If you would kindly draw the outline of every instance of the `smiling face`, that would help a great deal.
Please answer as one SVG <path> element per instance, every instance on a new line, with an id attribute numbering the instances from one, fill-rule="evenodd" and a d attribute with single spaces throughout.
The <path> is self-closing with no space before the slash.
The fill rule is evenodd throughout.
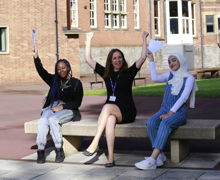
<path id="1" fill-rule="evenodd" d="M 59 62 L 57 65 L 57 72 L 59 76 L 59 77 L 64 78 L 66 78 L 68 75 L 69 74 L 67 66 L 64 62 Z"/>
<path id="2" fill-rule="evenodd" d="M 122 54 L 118 51 L 117 51 L 113 53 L 112 58 L 112 63 L 114 71 L 120 71 L 120 70 L 122 67 L 123 63 L 123 59 Z"/>
<path id="3" fill-rule="evenodd" d="M 171 70 L 173 71 L 177 71 L 180 67 L 180 63 L 178 59 L 176 59 L 178 58 L 174 56 L 170 56 L 168 59 L 168 63 Z"/>

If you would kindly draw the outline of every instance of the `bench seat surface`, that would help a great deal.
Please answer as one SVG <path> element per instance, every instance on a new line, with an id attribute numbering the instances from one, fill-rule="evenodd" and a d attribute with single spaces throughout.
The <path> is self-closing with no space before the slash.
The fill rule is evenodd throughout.
<path id="1" fill-rule="evenodd" d="M 192 120 L 188 119 L 186 125 L 180 127 L 171 134 L 170 138 L 173 139 L 208 139 L 213 140 L 217 138 L 220 134 L 220 120 L 203 120 L 205 119 L 199 120 L 201 119 Z M 75 122 L 69 122 L 63 125 L 62 128 L 62 132 L 64 136 L 94 136 L 96 131 L 97 121 L 97 119 L 83 119 L 83 120 Z M 146 121 L 146 120 L 141 119 L 137 119 L 135 122 L 127 124 L 118 124 L 116 127 L 116 137 L 130 137 L 143 138 L 147 137 L 147 133 L 145 125 Z M 37 120 L 31 120 L 33 121 L 26 122 L 24 126 L 25 133 L 37 134 Z"/>

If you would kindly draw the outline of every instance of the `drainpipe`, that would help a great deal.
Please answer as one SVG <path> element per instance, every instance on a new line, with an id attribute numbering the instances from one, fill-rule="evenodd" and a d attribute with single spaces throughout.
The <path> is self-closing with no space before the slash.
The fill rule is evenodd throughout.
<path id="1" fill-rule="evenodd" d="M 201 61 L 202 65 L 201 63 L 202 68 L 204 68 L 204 51 L 203 53 L 204 50 L 204 46 L 203 48 L 204 44 L 203 33 L 203 29 L 202 14 L 202 5 L 201 7 L 202 2 L 201 1 L 203 0 L 200 0 L 200 23 L 201 31 L 200 29 L 201 43 Z"/>
<path id="2" fill-rule="evenodd" d="M 54 23 L 55 21 L 56 33 L 56 52 L 57 62 L 59 59 L 59 48 L 58 33 L 58 19 L 57 4 L 57 0 L 55 0 L 55 19 Z"/>

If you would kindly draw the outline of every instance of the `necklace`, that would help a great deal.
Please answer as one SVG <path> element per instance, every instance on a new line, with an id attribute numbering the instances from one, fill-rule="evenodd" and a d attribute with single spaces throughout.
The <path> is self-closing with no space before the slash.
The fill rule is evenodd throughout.
<path id="1" fill-rule="evenodd" d="M 66 86 L 70 79 L 70 78 L 64 82 L 61 80 L 61 89 L 63 92 L 63 90 Z"/>

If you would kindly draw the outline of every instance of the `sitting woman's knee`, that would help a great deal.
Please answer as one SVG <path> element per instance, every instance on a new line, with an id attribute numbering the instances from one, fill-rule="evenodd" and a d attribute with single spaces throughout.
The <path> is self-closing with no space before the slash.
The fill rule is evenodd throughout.
<path id="1" fill-rule="evenodd" d="M 57 124 L 58 122 L 58 120 L 56 118 L 52 117 L 51 116 L 48 120 L 49 124 Z"/>
<path id="2" fill-rule="evenodd" d="M 105 104 L 102 109 L 102 112 L 110 113 L 112 108 L 111 104 Z"/>

